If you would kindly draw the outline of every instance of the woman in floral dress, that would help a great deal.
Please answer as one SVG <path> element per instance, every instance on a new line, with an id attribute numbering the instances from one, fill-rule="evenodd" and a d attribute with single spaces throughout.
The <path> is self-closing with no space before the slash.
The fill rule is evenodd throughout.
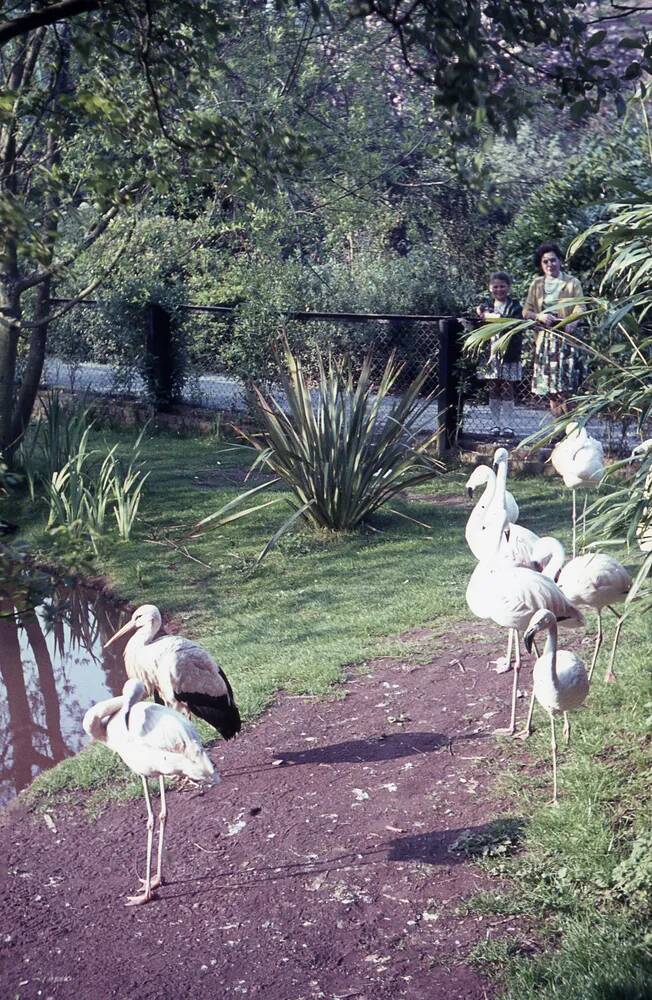
<path id="1" fill-rule="evenodd" d="M 547 397 L 553 416 L 558 416 L 569 411 L 568 398 L 578 391 L 586 375 L 585 353 L 579 348 L 570 344 L 561 336 L 550 329 L 560 322 L 576 316 L 579 320 L 582 311 L 580 305 L 566 304 L 565 300 L 581 298 L 584 292 L 578 279 L 562 271 L 562 254 L 557 244 L 543 243 L 535 252 L 536 265 L 542 272 L 542 276 L 536 277 L 530 285 L 523 311 L 524 318 L 536 320 L 539 325 L 535 343 L 532 391 L 535 395 Z M 579 325 L 577 320 L 564 323 L 563 332 L 573 334 Z"/>

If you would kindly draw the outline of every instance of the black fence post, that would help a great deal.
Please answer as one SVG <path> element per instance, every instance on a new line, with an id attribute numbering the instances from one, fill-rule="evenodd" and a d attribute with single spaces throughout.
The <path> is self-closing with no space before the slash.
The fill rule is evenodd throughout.
<path id="1" fill-rule="evenodd" d="M 170 406 L 173 401 L 174 388 L 173 383 L 173 367 L 170 317 L 163 307 L 157 303 L 150 302 L 147 308 L 147 314 L 145 344 L 145 371 L 148 388 L 157 409 L 164 409 Z"/>
<path id="2" fill-rule="evenodd" d="M 440 453 L 456 446 L 458 427 L 458 403 L 459 383 L 458 362 L 461 348 L 460 337 L 462 326 L 456 318 L 450 317 L 439 321 L 438 381 L 439 385 L 438 404 L 439 425 L 441 429 L 440 442 Z"/>

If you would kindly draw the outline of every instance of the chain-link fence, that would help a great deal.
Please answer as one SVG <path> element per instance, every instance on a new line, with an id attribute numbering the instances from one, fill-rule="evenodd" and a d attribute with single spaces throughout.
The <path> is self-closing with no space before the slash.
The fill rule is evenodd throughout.
<path id="1" fill-rule="evenodd" d="M 44 383 L 77 392 L 88 392 L 145 399 L 164 407 L 176 402 L 227 413 L 241 413 L 249 409 L 251 381 L 271 389 L 280 366 L 276 359 L 261 357 L 256 344 L 237 343 L 236 313 L 231 307 L 187 305 L 180 308 L 185 312 L 183 342 L 193 346 L 184 359 L 182 380 L 175 373 L 175 359 L 179 353 L 175 340 L 179 327 L 159 305 L 149 305 L 139 326 L 140 350 L 127 352 L 120 343 L 110 345 L 108 339 L 88 332 L 99 320 L 92 312 L 97 304 L 90 302 L 76 314 L 80 328 L 87 322 L 87 335 L 69 336 L 70 320 L 66 324 L 67 337 L 58 336 L 55 324 L 44 372 Z M 293 312 L 271 316 L 268 321 L 274 324 L 275 338 L 266 337 L 263 349 L 271 353 L 270 339 L 281 353 L 285 340 L 300 358 L 309 377 L 317 374 L 318 357 L 347 355 L 358 369 L 367 355 L 371 358 L 373 379 L 379 382 L 390 355 L 402 366 L 386 409 L 392 408 L 394 396 L 406 388 L 427 361 L 433 371 L 423 390 L 434 398 L 422 416 L 422 429 L 429 432 L 445 426 L 449 439 L 454 436 L 455 390 L 448 345 L 455 336 L 453 317 L 421 315 Z M 243 354 L 246 362 L 248 350 L 259 377 L 243 377 Z"/>
<path id="2" fill-rule="evenodd" d="M 495 379 L 488 377 L 492 372 L 487 363 L 489 358 L 489 344 L 477 356 L 471 357 L 460 352 L 458 363 L 457 383 L 458 399 L 457 432 L 459 443 L 464 445 L 499 443 L 509 447 L 536 433 L 553 419 L 547 399 L 532 392 L 534 356 L 533 343 L 526 338 L 523 343 L 519 372 L 510 371 L 515 377 L 498 385 Z M 623 418 L 608 415 L 589 422 L 588 431 L 600 440 L 612 454 L 628 454 L 640 438 L 634 417 Z M 462 336 L 478 322 L 469 317 L 461 320 Z M 591 392 L 591 368 L 582 392 Z"/>
<path id="3" fill-rule="evenodd" d="M 503 443 L 511 447 L 538 430 L 552 419 L 547 401 L 531 392 L 533 353 L 525 341 L 520 376 L 497 395 L 493 383 L 482 376 L 486 358 L 473 358 L 463 353 L 464 328 L 470 325 L 451 316 L 293 312 L 271 314 L 266 320 L 273 326 L 279 346 L 284 338 L 300 356 L 308 373 L 316 372 L 318 352 L 323 357 L 331 349 L 336 357 L 347 353 L 358 366 L 367 354 L 371 355 L 374 377 L 378 380 L 391 353 L 404 366 L 394 389 L 398 394 L 428 361 L 434 368 L 425 390 L 434 395 L 433 404 L 423 413 L 423 431 L 443 428 L 445 444 L 472 447 L 476 444 Z M 174 401 L 214 411 L 241 414 L 249 408 L 245 350 L 250 350 L 257 371 L 279 371 L 264 354 L 271 352 L 269 335 L 256 356 L 255 330 L 253 344 L 245 344 L 244 363 L 242 343 L 238 343 L 237 311 L 226 306 L 181 305 L 184 343 L 189 344 L 182 378 L 175 382 L 174 365 L 179 319 L 176 328 L 162 308 L 152 305 L 143 311 L 140 352 L 124 352 L 121 343 L 110 345 L 105 338 L 86 336 L 96 303 L 87 303 L 84 309 L 76 309 L 72 337 L 58 338 L 56 324 L 50 341 L 54 351 L 48 356 L 44 373 L 45 384 L 71 390 L 143 398 L 165 405 Z M 588 429 L 613 451 L 625 453 L 638 440 L 632 420 L 609 419 L 592 422 Z M 273 377 L 253 379 L 271 388 Z"/>

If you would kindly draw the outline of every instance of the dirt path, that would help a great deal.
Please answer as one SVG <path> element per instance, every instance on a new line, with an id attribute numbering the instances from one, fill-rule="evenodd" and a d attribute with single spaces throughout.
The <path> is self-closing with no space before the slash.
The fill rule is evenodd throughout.
<path id="1" fill-rule="evenodd" d="M 9 811 L 0 825 L 0 996 L 16 998 L 200 998 L 264 998 L 268 1000 L 463 1000 L 495 997 L 495 990 L 466 959 L 472 946 L 487 937 L 514 933 L 509 921 L 457 914 L 459 901 L 488 885 L 483 873 L 448 849 L 464 830 L 479 831 L 501 811 L 491 790 L 500 766 L 500 746 L 488 733 L 505 718 L 511 679 L 486 670 L 487 656 L 499 655 L 499 635 L 481 626 L 460 628 L 451 643 L 422 632 L 405 636 L 406 659 L 376 661 L 370 674 L 357 673 L 341 688 L 342 699 L 327 701 L 283 696 L 265 716 L 233 743 L 217 745 L 212 753 L 223 782 L 202 796 L 170 792 L 167 864 L 168 881 L 154 904 L 131 910 L 122 906 L 144 864 L 145 826 L 143 801 L 112 805 L 91 825 L 79 807 L 53 811 L 55 830 L 20 806 Z M 415 662 L 414 651 L 429 653 L 427 664 Z"/>

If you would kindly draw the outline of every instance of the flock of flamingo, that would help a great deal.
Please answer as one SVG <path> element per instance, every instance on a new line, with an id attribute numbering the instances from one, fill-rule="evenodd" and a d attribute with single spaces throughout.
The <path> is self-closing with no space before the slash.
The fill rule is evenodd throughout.
<path id="1" fill-rule="evenodd" d="M 507 655 L 497 663 L 497 672 L 510 671 L 514 652 L 514 671 L 509 726 L 495 733 L 525 739 L 530 735 L 535 701 L 550 715 L 553 788 L 552 804 L 558 801 L 555 715 L 564 715 L 563 738 L 570 742 L 569 712 L 585 703 L 603 639 L 602 610 L 609 609 L 617 621 L 604 681 L 616 681 L 614 666 L 624 617 L 614 607 L 626 600 L 633 581 L 625 567 L 611 556 L 595 551 L 577 555 L 577 491 L 599 486 L 605 474 L 602 444 L 573 422 L 569 424 L 565 438 L 554 447 L 550 461 L 573 496 L 572 532 L 574 557 L 567 563 L 561 541 L 549 536 L 540 537 L 517 522 L 520 514 L 517 502 L 506 489 L 508 454 L 504 447 L 495 450 L 493 467 L 477 466 L 466 483 L 469 496 L 482 484 L 486 487 L 468 519 L 465 535 L 468 545 L 478 562 L 467 585 L 466 600 L 472 614 L 508 629 Z M 597 615 L 597 634 L 589 671 L 578 655 L 569 650 L 559 649 L 558 624 L 579 628 L 585 624 L 583 609 L 593 609 Z M 518 732 L 516 728 L 516 711 L 521 660 L 520 643 L 521 634 L 527 651 L 536 653 L 530 702 L 525 726 Z M 631 458 L 642 458 L 652 446 L 652 440 L 637 447 Z M 547 635 L 542 655 L 536 647 L 535 637 L 540 631 Z"/>
<path id="2" fill-rule="evenodd" d="M 624 601 L 633 583 L 628 572 L 615 558 L 596 552 L 576 556 L 576 490 L 598 484 L 605 473 L 602 445 L 584 429 L 571 424 L 564 440 L 555 447 L 551 458 L 555 468 L 573 494 L 573 558 L 564 565 L 565 551 L 556 538 L 541 537 L 518 523 L 520 512 L 514 497 L 506 490 L 508 454 L 504 447 L 495 451 L 493 467 L 479 465 L 466 483 L 470 496 L 481 486 L 485 487 L 466 524 L 466 540 L 477 561 L 465 594 L 472 614 L 508 629 L 507 656 L 498 661 L 497 672 L 510 671 L 514 657 L 510 724 L 498 733 L 525 738 L 530 734 L 535 699 L 550 716 L 553 783 L 553 803 L 557 803 L 556 715 L 564 714 L 563 739 L 570 741 L 569 711 L 584 704 L 603 639 L 601 611 L 607 607 L 618 619 L 604 681 L 615 681 L 614 664 L 623 619 L 613 606 Z M 236 736 L 242 725 L 229 680 L 210 654 L 194 641 L 164 632 L 159 609 L 149 604 L 136 609 L 129 621 L 106 645 L 131 632 L 124 654 L 128 678 L 121 696 L 97 703 L 83 716 L 84 731 L 116 752 L 133 772 L 142 778 L 147 814 L 146 874 L 140 891 L 126 900 L 129 906 L 150 902 L 163 879 L 162 871 L 166 817 L 165 776 L 179 776 L 192 782 L 220 781 L 189 717 L 192 713 L 213 725 L 225 740 Z M 583 607 L 597 611 L 598 631 L 589 671 L 574 652 L 558 648 L 558 624 L 584 626 Z M 521 666 L 521 636 L 527 651 L 535 650 L 532 693 L 525 728 L 516 732 L 516 707 Z M 160 807 L 156 873 L 151 874 L 155 822 L 148 785 L 150 776 L 160 779 Z M 541 632 L 547 636 L 543 653 L 539 654 L 534 638 Z"/>

